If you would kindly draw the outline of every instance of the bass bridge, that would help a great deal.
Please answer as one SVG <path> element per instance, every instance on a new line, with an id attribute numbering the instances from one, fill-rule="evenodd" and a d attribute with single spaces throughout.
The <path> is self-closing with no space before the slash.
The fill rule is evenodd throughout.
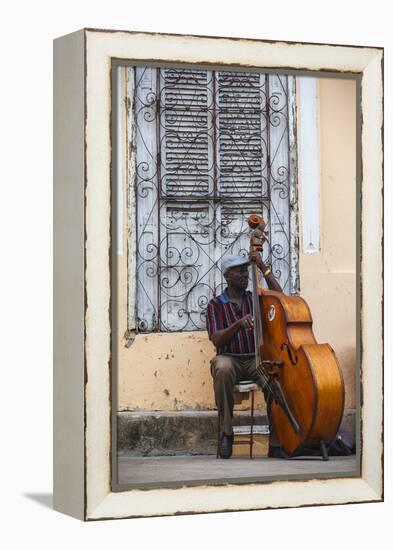
<path id="1" fill-rule="evenodd" d="M 266 374 L 270 377 L 272 377 L 277 378 L 279 374 L 279 370 L 284 366 L 284 362 L 282 361 L 263 360 L 261 363 L 262 368 Z"/>

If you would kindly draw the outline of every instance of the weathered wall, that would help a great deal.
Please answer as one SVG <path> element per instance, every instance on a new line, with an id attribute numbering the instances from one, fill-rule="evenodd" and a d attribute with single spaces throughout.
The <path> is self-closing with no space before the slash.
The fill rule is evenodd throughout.
<path id="1" fill-rule="evenodd" d="M 214 352 L 213 348 L 207 337 L 206 332 L 188 332 L 172 334 L 158 333 L 144 336 L 138 335 L 130 349 L 124 351 L 120 371 L 119 396 L 121 410 L 130 409 L 177 410 L 190 408 L 203 409 L 212 407 L 211 390 L 211 378 L 209 368 L 209 362 Z"/>
<path id="2" fill-rule="evenodd" d="M 343 372 L 346 390 L 346 407 L 355 408 L 355 358 L 356 336 L 355 330 L 356 316 L 356 282 L 355 278 L 356 258 L 356 99 L 355 80 L 329 79 L 322 78 L 318 80 L 319 96 L 320 162 L 321 170 L 321 249 L 319 253 L 309 254 L 300 253 L 300 287 L 301 294 L 309 304 L 313 315 L 315 336 L 319 342 L 329 342 L 336 351 Z M 299 181 L 299 187 L 301 200 L 302 187 Z"/>
<path id="3" fill-rule="evenodd" d="M 301 295 L 309 302 L 314 320 L 314 331 L 319 342 L 328 342 L 334 347 L 342 367 L 347 390 L 346 407 L 354 408 L 355 319 L 355 82 L 337 79 L 319 79 L 320 138 L 321 142 L 321 252 L 311 255 L 300 253 L 300 273 Z M 118 282 L 119 298 L 119 332 L 118 407 L 120 411 L 140 409 L 157 410 L 209 409 L 214 407 L 209 361 L 215 352 L 205 332 L 139 335 L 129 349 L 125 347 L 126 315 L 126 253 L 119 258 L 119 278 Z M 259 397 L 258 408 L 264 407 Z"/>

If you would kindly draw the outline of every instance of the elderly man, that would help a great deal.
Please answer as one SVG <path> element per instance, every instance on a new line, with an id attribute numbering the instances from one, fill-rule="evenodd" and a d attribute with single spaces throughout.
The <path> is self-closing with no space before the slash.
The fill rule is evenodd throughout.
<path id="1" fill-rule="evenodd" d="M 222 429 L 220 451 L 221 458 L 230 458 L 232 454 L 233 432 L 232 421 L 233 417 L 234 397 L 233 392 L 235 384 L 244 379 L 252 380 L 260 383 L 260 378 L 256 370 L 254 333 L 253 328 L 254 323 L 253 318 L 252 293 L 246 290 L 248 285 L 248 270 L 250 262 L 255 262 L 265 278 L 269 289 L 281 291 L 281 287 L 263 261 L 259 253 L 251 252 L 248 257 L 229 255 L 223 258 L 221 267 L 227 286 L 223 293 L 210 301 L 208 305 L 207 316 L 207 328 L 209 336 L 215 347 L 217 354 L 211 361 L 211 372 L 214 382 L 214 389 L 216 404 L 220 412 Z M 271 432 L 269 456 L 280 456 L 280 450 Z M 268 414 L 271 407 L 268 401 Z"/>

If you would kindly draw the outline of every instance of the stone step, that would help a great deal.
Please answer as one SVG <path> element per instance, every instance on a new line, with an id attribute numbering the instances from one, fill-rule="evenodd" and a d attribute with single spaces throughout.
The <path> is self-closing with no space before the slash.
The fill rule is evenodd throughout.
<path id="1" fill-rule="evenodd" d="M 217 411 L 181 411 L 175 412 L 153 411 L 134 411 L 132 412 L 119 412 L 117 418 L 118 454 L 130 456 L 158 456 L 181 455 L 215 455 L 217 440 Z M 234 420 L 234 426 L 246 426 L 250 424 L 250 415 L 248 411 L 240 411 L 235 413 Z M 256 412 L 254 421 L 257 428 L 265 432 L 269 429 L 266 415 Z"/>
<path id="2" fill-rule="evenodd" d="M 117 429 L 118 455 L 135 457 L 152 456 L 205 455 L 215 455 L 217 442 L 217 411 L 211 410 L 197 411 L 126 411 L 117 413 Z M 342 428 L 354 435 L 355 429 L 355 410 L 349 409 L 345 411 Z M 255 412 L 255 431 L 265 434 L 268 430 L 268 423 L 267 416 L 259 411 Z M 250 426 L 250 416 L 249 411 L 235 411 L 234 426 Z"/>

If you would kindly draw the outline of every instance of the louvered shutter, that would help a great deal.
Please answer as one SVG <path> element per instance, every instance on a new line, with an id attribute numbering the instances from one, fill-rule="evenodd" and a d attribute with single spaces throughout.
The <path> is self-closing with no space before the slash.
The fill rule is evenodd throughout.
<path id="1" fill-rule="evenodd" d="M 212 163 L 213 159 L 212 132 L 211 90 L 208 84 L 212 72 L 204 71 L 165 69 L 161 73 L 160 111 L 161 183 L 160 236 L 161 247 L 160 252 L 160 317 L 162 330 L 193 330 L 205 327 L 204 310 L 211 295 L 212 279 L 213 249 L 211 236 L 213 219 L 211 206 L 208 199 L 213 195 Z"/>
<path id="2" fill-rule="evenodd" d="M 267 160 L 266 139 L 263 133 L 261 118 L 262 98 L 264 75 L 256 73 L 234 72 L 216 72 L 216 102 L 217 106 L 216 129 L 217 165 L 217 183 L 219 200 L 218 223 L 223 227 L 220 251 L 216 251 L 220 257 L 227 253 L 247 255 L 249 248 L 247 218 L 248 214 L 263 211 L 263 197 L 267 187 Z M 264 215 L 268 214 L 265 208 Z"/>
<path id="3" fill-rule="evenodd" d="M 230 248 L 233 253 L 246 253 L 248 248 L 247 228 L 243 222 L 250 213 L 260 212 L 266 220 L 270 237 L 270 248 L 266 245 L 264 251 L 265 260 L 271 262 L 273 270 L 284 291 L 290 293 L 294 290 L 290 276 L 291 257 L 290 252 L 291 215 L 290 178 L 294 178 L 294 169 L 290 167 L 290 144 L 289 137 L 290 117 L 288 97 L 288 82 L 292 77 L 239 72 L 217 72 L 216 76 L 217 102 L 217 138 L 218 188 L 220 196 L 220 222 L 226 229 L 228 243 L 235 242 Z"/>
<path id="4" fill-rule="evenodd" d="M 137 316 L 140 330 L 193 330 L 205 327 L 204 310 L 212 294 L 214 257 L 212 253 L 213 211 L 209 201 L 213 191 L 212 166 L 212 131 L 211 94 L 208 82 L 212 72 L 200 71 L 178 71 L 170 69 L 157 70 L 152 68 L 136 68 L 137 89 L 135 102 L 136 132 L 136 158 L 137 232 L 138 236 L 137 255 Z"/>

